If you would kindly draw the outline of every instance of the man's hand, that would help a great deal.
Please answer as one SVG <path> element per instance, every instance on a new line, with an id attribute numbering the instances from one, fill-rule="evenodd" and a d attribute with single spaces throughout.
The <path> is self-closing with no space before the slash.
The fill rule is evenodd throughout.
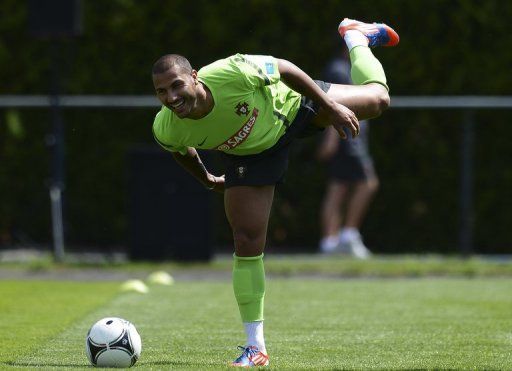
<path id="1" fill-rule="evenodd" d="M 225 175 L 223 175 L 219 177 L 217 177 L 209 173 L 208 172 L 207 178 L 207 182 L 208 183 L 204 184 L 207 189 L 210 190 L 220 193 L 224 193 Z"/>
<path id="2" fill-rule="evenodd" d="M 210 174 L 202 162 L 195 148 L 187 147 L 187 154 L 182 154 L 178 152 L 171 152 L 176 161 L 188 172 L 193 176 L 208 189 L 221 193 L 223 193 L 225 180 L 223 175 L 219 177 Z"/>
<path id="3" fill-rule="evenodd" d="M 354 112 L 345 106 L 335 103 L 331 106 L 330 113 L 328 111 L 329 121 L 338 133 L 343 139 L 347 139 L 347 136 L 343 129 L 344 126 L 349 129 L 351 133 L 353 138 L 359 135 L 360 128 L 359 126 L 359 122 Z"/>

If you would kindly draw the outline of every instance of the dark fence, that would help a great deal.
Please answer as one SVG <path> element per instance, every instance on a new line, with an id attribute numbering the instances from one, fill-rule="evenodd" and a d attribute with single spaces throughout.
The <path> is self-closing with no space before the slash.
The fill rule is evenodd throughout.
<path id="1" fill-rule="evenodd" d="M 133 150 L 135 144 L 151 145 L 150 124 L 159 104 L 153 96 L 62 96 L 57 99 L 45 96 L 1 96 L 0 106 L 11 115 L 26 115 L 21 122 L 37 116 L 38 124 L 52 122 L 46 111 L 50 107 L 64 109 L 66 133 L 62 140 L 72 143 L 66 158 L 66 184 L 62 228 L 58 228 L 57 204 L 53 204 L 52 215 L 43 178 L 52 179 L 41 166 L 51 162 L 52 151 L 39 165 L 36 174 L 13 174 L 15 167 L 8 164 L 15 159 L 5 152 L 6 166 L 2 167 L 3 208 L 0 226 L 3 235 L 2 246 L 21 244 L 50 245 L 52 240 L 57 252 L 65 231 L 68 249 L 117 247 L 128 250 L 132 257 L 156 259 L 171 258 L 185 260 L 208 259 L 213 250 L 229 245 L 231 236 L 225 221 L 220 197 L 211 195 L 173 163 L 172 157 L 155 147 Z M 500 149 L 499 129 L 508 119 L 495 119 L 503 116 L 503 109 L 512 108 L 512 97 L 459 96 L 455 97 L 393 97 L 391 110 L 373 123 L 372 146 L 383 187 L 368 217 L 365 234 L 377 252 L 415 252 L 504 253 L 512 251 L 504 227 L 510 218 L 507 197 L 512 181 L 507 169 L 499 165 L 499 159 L 506 159 L 508 146 Z M 322 173 L 310 154 L 316 143 L 308 141 L 295 146 L 287 182 L 277 194 L 270 227 L 269 242 L 271 248 L 315 250 L 318 236 L 317 211 L 323 190 Z M 28 133 L 42 137 L 51 145 L 57 139 L 48 123 L 38 130 L 36 122 L 25 125 Z M 91 115 L 90 128 L 77 127 L 72 123 L 74 116 Z M 23 153 L 28 158 L 19 164 L 36 163 L 41 159 L 28 159 L 43 150 L 39 147 Z M 101 146 L 104 136 L 118 136 L 119 146 Z M 129 138 L 122 135 L 125 125 L 141 125 Z M 39 180 L 38 186 L 15 188 L 16 181 L 32 184 Z M 488 173 L 489 163 L 500 169 L 496 174 Z M 434 116 L 428 118 L 416 116 L 427 112 Z M 487 216 L 494 209 L 495 216 L 491 221 Z M 130 120 L 126 119 L 126 109 L 130 109 Z M 484 125 L 480 125 L 482 115 L 486 117 Z M 29 200 L 23 204 L 11 200 Z M 83 153 L 96 152 L 89 158 Z M 475 239 L 475 223 L 479 237 Z M 304 175 L 312 179 L 304 182 Z"/>

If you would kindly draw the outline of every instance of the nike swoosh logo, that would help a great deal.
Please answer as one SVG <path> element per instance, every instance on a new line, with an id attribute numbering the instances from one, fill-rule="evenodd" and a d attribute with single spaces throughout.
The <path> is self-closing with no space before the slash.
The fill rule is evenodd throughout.
<path id="1" fill-rule="evenodd" d="M 207 138 L 206 136 L 202 142 L 198 144 L 198 146 L 202 146 L 205 142 Z"/>

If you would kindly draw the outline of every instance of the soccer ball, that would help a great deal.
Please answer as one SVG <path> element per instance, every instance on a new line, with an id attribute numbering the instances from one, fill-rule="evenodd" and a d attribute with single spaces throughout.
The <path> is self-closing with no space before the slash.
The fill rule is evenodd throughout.
<path id="1" fill-rule="evenodd" d="M 115 317 L 108 317 L 100 320 L 93 325 L 88 332 L 86 338 L 86 351 L 88 358 L 92 365 L 102 367 L 116 367 L 125 368 L 133 366 L 140 356 L 142 346 L 141 339 L 134 325 L 128 321 Z"/>

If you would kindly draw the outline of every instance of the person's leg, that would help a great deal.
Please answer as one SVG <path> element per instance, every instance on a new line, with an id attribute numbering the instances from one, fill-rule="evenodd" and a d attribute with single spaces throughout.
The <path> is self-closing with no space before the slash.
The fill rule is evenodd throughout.
<path id="1" fill-rule="evenodd" d="M 357 258 L 365 259 L 371 256 L 371 251 L 365 245 L 359 232 L 361 225 L 369 204 L 378 187 L 378 178 L 374 176 L 363 180 L 353 183 L 351 194 L 347 204 L 346 216 L 346 220 L 345 224 L 339 233 L 339 237 L 340 249 L 349 252 Z"/>
<path id="2" fill-rule="evenodd" d="M 375 27 L 366 25 L 362 26 L 352 24 L 342 29 L 340 24 L 340 33 L 346 42 L 350 53 L 351 67 L 351 75 L 354 86 L 333 84 L 327 93 L 334 101 L 351 109 L 360 120 L 376 117 L 389 107 L 390 101 L 385 73 L 381 64 L 371 51 L 368 45 L 373 46 L 387 45 L 382 40 L 393 40 L 388 46 L 396 45 L 398 41 L 398 35 L 386 25 L 385 28 L 379 27 L 377 41 L 375 37 Z M 329 124 L 324 113 L 320 110 L 319 114 L 314 123 L 320 126 L 324 126 Z"/>
<path id="3" fill-rule="evenodd" d="M 320 251 L 326 253 L 334 252 L 338 246 L 339 240 L 338 235 L 342 220 L 341 213 L 341 208 L 347 193 L 348 188 L 345 183 L 330 181 L 327 186 L 327 189 L 321 207 L 321 218 L 322 238 L 320 242 Z"/>
<path id="4" fill-rule="evenodd" d="M 265 247 L 267 228 L 273 200 L 275 186 L 270 185 L 266 186 L 237 186 L 226 189 L 224 193 L 224 203 L 226 215 L 232 229 L 235 248 L 235 255 L 241 257 L 249 257 L 261 255 Z"/>
<path id="5" fill-rule="evenodd" d="M 244 353 L 232 365 L 237 366 L 246 366 L 244 362 L 248 359 L 255 364 L 263 365 L 268 364 L 268 360 L 263 333 L 263 317 L 265 286 L 265 276 L 263 262 L 263 253 L 266 241 L 267 228 L 274 194 L 274 186 L 237 186 L 226 189 L 224 194 L 225 208 L 227 218 L 232 228 L 235 248 L 233 272 L 233 288 L 247 337 L 247 342 Z M 255 348 L 260 352 L 253 353 Z M 248 351 L 248 357 L 243 355 Z"/>
<path id="6" fill-rule="evenodd" d="M 390 101 L 385 74 L 381 64 L 374 56 L 369 48 L 365 46 L 357 46 L 352 49 L 350 53 L 352 66 L 351 73 L 353 81 L 355 85 L 350 85 L 332 84 L 327 93 L 334 101 L 347 107 L 355 113 L 359 120 L 362 120 L 379 116 L 384 110 L 388 108 Z M 327 117 L 324 111 L 320 110 L 314 122 L 316 125 L 325 126 L 329 124 Z"/>
<path id="7" fill-rule="evenodd" d="M 366 85 L 350 85 L 332 84 L 327 94 L 330 97 L 336 102 L 345 106 L 352 110 L 360 121 L 361 120 L 377 117 L 385 110 L 389 107 L 390 100 L 388 92 L 385 87 L 377 83 L 370 83 Z M 324 127 L 330 124 L 322 108 L 314 122 L 317 126 Z"/>
<path id="8" fill-rule="evenodd" d="M 377 176 L 366 180 L 358 182 L 354 184 L 351 196 L 347 204 L 345 227 L 360 229 L 364 217 L 371 201 L 379 186 L 379 182 Z"/>

